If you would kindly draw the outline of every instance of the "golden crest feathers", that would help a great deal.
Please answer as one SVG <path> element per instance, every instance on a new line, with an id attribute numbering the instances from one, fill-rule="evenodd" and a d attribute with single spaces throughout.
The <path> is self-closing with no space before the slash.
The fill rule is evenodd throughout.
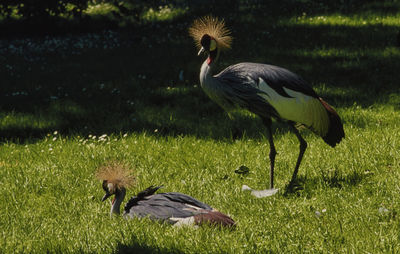
<path id="1" fill-rule="evenodd" d="M 135 179 L 134 176 L 131 175 L 130 170 L 128 166 L 122 163 L 113 161 L 99 167 L 97 171 L 96 176 L 99 180 L 106 181 L 115 185 L 118 189 L 131 187 L 130 186 L 134 183 Z"/>
<path id="2" fill-rule="evenodd" d="M 225 23 L 223 19 L 219 20 L 218 18 L 210 16 L 205 16 L 194 21 L 192 26 L 189 28 L 189 32 L 190 36 L 194 39 L 196 44 L 198 48 L 202 48 L 200 42 L 203 35 L 207 34 L 214 38 L 217 42 L 219 49 L 229 49 L 231 46 L 232 38 L 230 35 L 231 31 L 225 27 Z"/>

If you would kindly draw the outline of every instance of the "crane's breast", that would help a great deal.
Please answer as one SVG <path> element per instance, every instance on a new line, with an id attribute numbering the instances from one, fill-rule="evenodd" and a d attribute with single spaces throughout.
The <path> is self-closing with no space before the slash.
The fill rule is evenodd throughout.
<path id="1" fill-rule="evenodd" d="M 265 99 L 277 112 L 282 119 L 292 121 L 304 125 L 317 133 L 321 135 L 325 135 L 329 128 L 329 118 L 325 108 L 324 108 L 319 99 L 309 95 L 283 87 L 282 88 L 285 94 L 279 93 L 269 85 L 266 81 L 261 78 L 260 77 L 258 83 L 260 92 L 259 95 Z"/>

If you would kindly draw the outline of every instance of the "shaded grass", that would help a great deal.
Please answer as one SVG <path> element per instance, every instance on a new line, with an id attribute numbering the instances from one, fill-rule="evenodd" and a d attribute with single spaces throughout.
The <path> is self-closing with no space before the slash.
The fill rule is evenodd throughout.
<path id="1" fill-rule="evenodd" d="M 141 43 L 135 47 L 100 51 L 93 50 L 78 56 L 61 58 L 50 55 L 45 61 L 35 65 L 25 63 L 20 59 L 7 59 L 8 63 L 15 67 L 11 73 L 6 68 L 2 69 L 4 81 L 10 85 L 1 87 L 1 106 L 3 117 L 1 131 L 2 137 L 8 139 L 18 138 L 23 140 L 32 137 L 40 138 L 53 130 L 57 130 L 65 134 L 101 134 L 105 133 L 148 130 L 153 131 L 157 129 L 164 134 L 171 135 L 187 134 L 206 137 L 211 135 L 215 138 L 230 136 L 230 127 L 232 123 L 226 118 L 225 113 L 206 97 L 198 85 L 197 76 L 201 59 L 193 57 L 194 49 L 187 44 L 174 43 L 182 38 L 172 38 L 168 49 L 164 43 L 151 42 Z M 236 51 L 239 59 L 233 60 L 234 56 L 222 56 L 222 66 L 242 60 L 275 63 L 293 70 L 310 80 L 318 93 L 335 107 L 350 107 L 355 103 L 363 107 L 368 107 L 374 104 L 398 104 L 395 99 L 399 89 L 396 82 L 399 54 L 399 49 L 385 46 L 381 49 L 323 48 L 318 46 L 314 49 L 299 49 L 282 51 L 273 47 L 261 54 L 269 57 L 267 61 L 255 56 L 245 59 L 240 50 Z M 245 115 L 239 122 L 251 129 L 246 132 L 251 136 L 259 136 L 259 122 Z M 181 52 L 182 47 L 187 48 L 181 58 L 177 59 L 172 56 Z M 184 80 L 180 81 L 178 77 L 181 70 L 184 74 Z M 264 52 L 266 48 L 260 48 L 260 52 Z M 170 61 L 177 62 L 170 66 Z M 31 71 L 24 71 L 29 66 Z M 312 33 L 320 32 L 311 30 Z"/>
<path id="2" fill-rule="evenodd" d="M 76 56 L 45 55 L 44 60 L 33 64 L 15 56 L 0 59 L 13 69 L 0 64 L 0 73 L 5 86 L 0 86 L 0 134 L 2 141 L 0 152 L 0 204 L 6 204 L 0 207 L 0 251 L 8 253 L 36 253 L 51 252 L 74 253 L 124 253 L 132 251 L 147 253 L 226 253 L 311 252 L 399 252 L 399 176 L 400 160 L 399 87 L 399 49 L 394 46 L 396 30 L 400 25 L 395 19 L 382 17 L 377 25 L 376 16 L 357 18 L 347 15 L 343 21 L 335 14 L 325 20 L 293 17 L 272 22 L 262 21 L 262 17 L 242 15 L 237 21 L 231 21 L 235 38 L 233 51 L 221 56 L 221 66 L 243 61 L 267 62 L 287 67 L 310 80 L 316 91 L 336 108 L 344 123 L 346 139 L 333 150 L 319 138 L 306 130 L 302 132 L 309 145 L 299 172 L 300 190 L 289 196 L 279 195 L 264 199 L 256 199 L 241 190 L 242 183 L 258 189 L 265 188 L 268 181 L 269 149 L 260 120 L 251 114 L 239 112 L 235 121 L 229 120 L 223 111 L 207 98 L 198 85 L 198 69 L 203 59 L 194 57 L 196 52 L 186 33 L 189 23 L 158 24 L 157 32 L 144 29 L 136 31 L 140 40 L 132 42 L 132 47 L 103 50 L 87 50 Z M 208 228 L 176 228 L 146 220 L 125 221 L 120 218 L 108 219 L 109 204 L 100 202 L 102 192 L 100 184 L 94 177 L 95 168 L 111 160 L 123 161 L 132 167 L 139 181 L 127 194 L 132 195 L 151 185 L 164 184 L 164 191 L 180 191 L 193 196 L 232 216 L 239 223 L 235 231 Z M 274 125 L 274 136 L 278 153 L 276 161 L 276 185 L 283 190 L 290 178 L 298 152 L 298 140 L 284 126 Z M 246 176 L 235 175 L 234 170 L 242 164 L 250 168 L 250 174 Z M 234 126 L 245 131 L 241 137 L 232 140 Z M 182 70 L 184 79 L 178 79 Z"/>

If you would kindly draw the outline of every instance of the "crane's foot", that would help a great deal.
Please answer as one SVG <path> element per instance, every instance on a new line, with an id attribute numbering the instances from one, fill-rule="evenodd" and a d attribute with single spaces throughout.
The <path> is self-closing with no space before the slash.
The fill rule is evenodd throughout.
<path id="1" fill-rule="evenodd" d="M 279 190 L 280 189 L 274 189 L 259 190 L 255 190 L 246 185 L 243 185 L 242 187 L 242 191 L 250 191 L 252 195 L 258 198 L 260 198 L 272 196 L 276 194 Z"/>
<path id="2" fill-rule="evenodd" d="M 232 130 L 232 138 L 233 140 L 237 140 L 242 138 L 244 134 L 243 130 L 235 127 Z"/>

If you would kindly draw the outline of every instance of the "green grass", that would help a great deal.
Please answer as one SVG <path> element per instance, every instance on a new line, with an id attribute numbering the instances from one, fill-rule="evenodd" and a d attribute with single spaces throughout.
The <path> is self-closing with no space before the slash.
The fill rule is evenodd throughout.
<path id="1" fill-rule="evenodd" d="M 2 210 L 1 222 L 3 230 L 1 248 L 7 252 L 43 252 L 47 251 L 76 252 L 105 252 L 141 248 L 157 251 L 184 252 L 190 253 L 205 252 L 212 253 L 231 252 L 240 253 L 274 251 L 306 251 L 347 252 L 351 250 L 397 252 L 399 226 L 396 214 L 399 209 L 398 184 L 400 160 L 400 127 L 397 120 L 400 114 L 389 107 L 379 107 L 367 109 L 354 107 L 339 111 L 346 122 L 346 140 L 334 150 L 314 136 L 305 135 L 310 144 L 299 175 L 304 189 L 291 196 L 279 195 L 264 199 L 256 199 L 240 190 L 242 184 L 263 188 L 267 182 L 268 146 L 266 139 L 251 139 L 245 138 L 231 142 L 227 140 L 199 139 L 193 136 L 163 137 L 146 133 L 100 137 L 69 138 L 53 134 L 38 142 L 29 145 L 3 144 L 1 154 L 2 204 L 7 204 Z M 134 169 L 138 184 L 131 190 L 130 195 L 152 184 L 164 184 L 164 191 L 180 191 L 194 196 L 231 215 L 237 222 L 237 227 L 234 231 L 206 228 L 193 229 L 183 228 L 174 228 L 145 220 L 125 222 L 121 219 L 108 219 L 109 204 L 100 202 L 102 191 L 100 184 L 94 177 L 95 168 L 109 160 L 125 161 Z M 277 186 L 283 188 L 290 178 L 297 151 L 297 140 L 289 133 L 277 133 Z M 247 165 L 250 169 L 250 175 L 240 178 L 233 170 L 240 165 Z"/>
<path id="2" fill-rule="evenodd" d="M 45 54 L 42 61 L 32 64 L 15 55 L 1 57 L 0 74 L 3 84 L 0 88 L 0 222 L 0 253 L 13 253 L 274 253 L 316 252 L 321 253 L 400 253 L 400 195 L 400 99 L 398 81 L 400 77 L 400 50 L 396 45 L 396 36 L 400 28 L 399 13 L 383 15 L 379 13 L 357 14 L 330 14 L 302 15 L 302 11 L 291 17 L 249 15 L 244 7 L 235 19 L 226 18 L 235 38 L 232 51 L 221 54 L 221 67 L 241 61 L 264 62 L 284 66 L 305 77 L 322 97 L 336 108 L 343 120 L 346 137 L 336 148 L 331 148 L 320 138 L 306 130 L 301 131 L 309 145 L 299 171 L 299 183 L 303 189 L 286 196 L 281 192 L 271 198 L 257 199 L 240 189 L 243 183 L 257 189 L 265 188 L 268 181 L 269 147 L 261 121 L 253 115 L 241 111 L 232 122 L 222 110 L 205 96 L 198 84 L 199 67 L 204 59 L 196 56 L 196 51 L 186 31 L 192 19 L 158 23 L 157 34 L 144 25 L 135 31 L 140 39 L 132 42 L 132 46 L 113 49 L 91 49 L 76 55 Z M 114 160 L 130 164 L 138 183 L 127 192 L 129 196 L 151 185 L 164 185 L 163 191 L 178 191 L 191 195 L 232 216 L 237 223 L 235 230 L 206 227 L 194 228 L 178 228 L 146 220 L 125 221 L 121 218 L 109 219 L 109 203 L 100 201 L 103 193 L 100 183 L 94 176 L 97 167 Z M 290 179 L 298 153 L 298 140 L 286 127 L 274 124 L 275 145 L 278 152 L 276 160 L 276 186 L 283 190 Z M 242 177 L 233 171 L 242 164 L 250 168 L 250 174 Z M 242 137 L 233 138 L 232 127 L 243 129 Z M 183 69 L 184 80 L 177 79 Z"/>

